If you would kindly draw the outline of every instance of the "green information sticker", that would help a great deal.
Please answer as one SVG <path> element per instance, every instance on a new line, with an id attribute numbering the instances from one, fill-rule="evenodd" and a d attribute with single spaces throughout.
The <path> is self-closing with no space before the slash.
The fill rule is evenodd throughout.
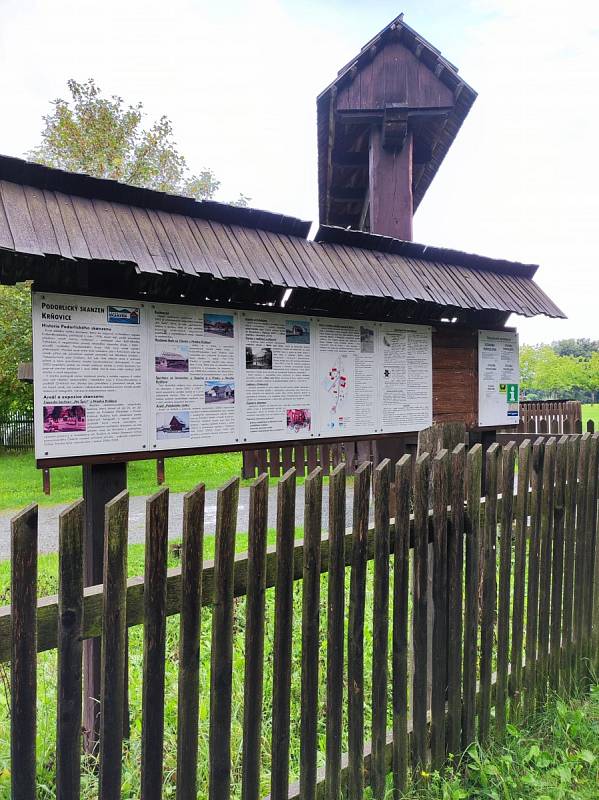
<path id="1" fill-rule="evenodd" d="M 505 384 L 506 399 L 507 403 L 519 403 L 519 384 Z M 501 385 L 500 390 L 501 392 Z"/>

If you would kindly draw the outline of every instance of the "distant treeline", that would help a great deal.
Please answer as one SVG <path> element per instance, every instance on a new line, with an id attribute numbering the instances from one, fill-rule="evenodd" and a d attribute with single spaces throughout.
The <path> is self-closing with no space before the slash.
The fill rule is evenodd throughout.
<path id="1" fill-rule="evenodd" d="M 584 402 L 595 402 L 599 393 L 599 341 L 583 338 L 579 339 L 562 339 L 551 344 L 523 345 L 520 350 L 521 383 L 523 399 L 534 400 L 561 398 L 575 399 Z"/>

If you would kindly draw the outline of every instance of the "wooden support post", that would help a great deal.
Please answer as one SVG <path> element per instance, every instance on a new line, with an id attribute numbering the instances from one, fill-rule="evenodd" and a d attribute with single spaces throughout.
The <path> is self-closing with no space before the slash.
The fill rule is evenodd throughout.
<path id="1" fill-rule="evenodd" d="M 408 132 L 400 150 L 383 147 L 383 130 L 376 125 L 371 131 L 370 142 L 370 183 L 369 187 L 370 207 L 370 228 L 371 232 L 409 241 L 413 238 L 412 229 L 413 207 L 412 181 L 413 141 L 412 133 Z"/>
<path id="2" fill-rule="evenodd" d="M 85 570 L 84 576 L 85 586 L 101 584 L 103 578 L 104 526 L 105 504 L 126 488 L 127 478 L 127 463 L 106 464 L 87 464 L 83 466 L 83 493 L 85 504 L 84 564 Z M 83 710 L 84 743 L 86 751 L 90 753 L 96 751 L 99 735 L 99 701 L 101 689 L 101 640 L 97 638 L 87 640 L 84 644 L 84 677 Z"/>
<path id="3" fill-rule="evenodd" d="M 162 485 L 165 481 L 165 463 L 164 458 L 159 458 L 156 460 L 157 482 L 158 485 Z"/>
<path id="4" fill-rule="evenodd" d="M 50 495 L 51 491 L 50 468 L 42 468 L 43 491 L 45 495 Z"/>

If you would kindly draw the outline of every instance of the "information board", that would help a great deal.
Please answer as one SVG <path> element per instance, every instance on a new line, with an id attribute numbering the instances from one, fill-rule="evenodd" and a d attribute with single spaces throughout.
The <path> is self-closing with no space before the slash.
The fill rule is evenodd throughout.
<path id="1" fill-rule="evenodd" d="M 518 333 L 506 331 L 489 331 L 479 330 L 478 337 L 479 407 L 479 426 L 501 426 L 519 424 L 519 397 L 520 391 L 519 352 Z"/>
<path id="2" fill-rule="evenodd" d="M 430 326 L 344 320 L 308 316 L 41 293 L 33 293 L 35 435 L 37 459 L 211 447 L 417 431 L 432 424 L 432 354 Z"/>

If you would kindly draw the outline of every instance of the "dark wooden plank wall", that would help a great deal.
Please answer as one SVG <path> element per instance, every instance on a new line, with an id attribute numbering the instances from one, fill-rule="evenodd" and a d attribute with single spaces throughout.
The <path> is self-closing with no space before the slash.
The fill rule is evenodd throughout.
<path id="1" fill-rule="evenodd" d="M 389 103 L 404 103 L 411 107 L 445 107 L 454 105 L 453 92 L 435 76 L 433 72 L 418 59 L 415 54 L 399 41 L 388 43 L 375 54 L 374 58 L 361 69 L 357 71 L 353 80 L 340 89 L 337 96 L 337 110 L 382 109 Z"/>

